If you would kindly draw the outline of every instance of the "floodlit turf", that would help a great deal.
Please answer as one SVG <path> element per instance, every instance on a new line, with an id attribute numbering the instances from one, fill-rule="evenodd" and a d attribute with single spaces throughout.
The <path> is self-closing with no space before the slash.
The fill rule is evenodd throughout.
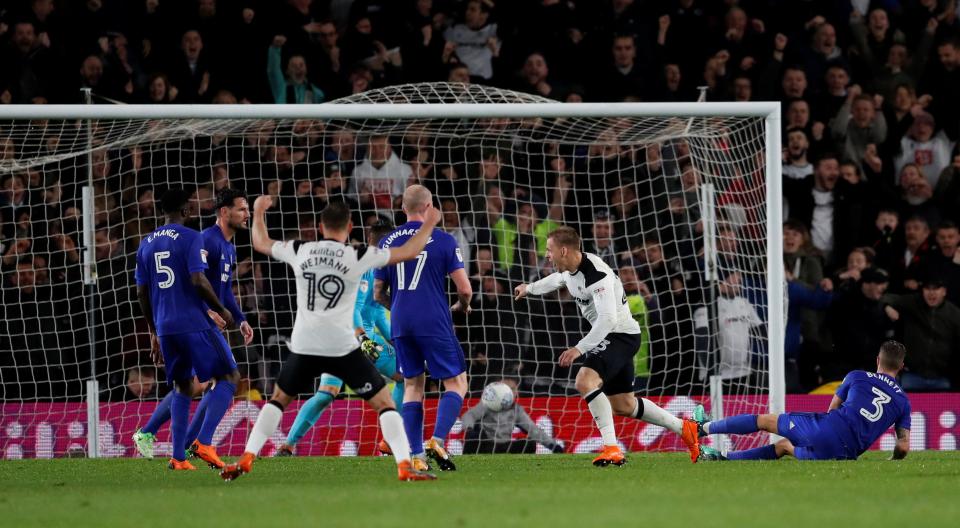
<path id="1" fill-rule="evenodd" d="M 626 467 L 593 468 L 587 456 L 459 456 L 459 472 L 443 473 L 439 482 L 398 483 L 392 458 L 297 458 L 260 460 L 252 473 L 232 483 L 223 483 L 212 469 L 173 473 L 159 460 L 86 460 L 0 461 L 0 526 L 236 526 L 332 526 L 367 528 L 402 526 L 500 526 L 649 527 L 694 528 L 713 526 L 806 526 L 851 528 L 857 526 L 960 526 L 960 453 L 914 452 L 906 461 L 890 462 L 875 452 L 856 462 L 812 462 L 690 463 L 684 454 L 631 454 Z"/>

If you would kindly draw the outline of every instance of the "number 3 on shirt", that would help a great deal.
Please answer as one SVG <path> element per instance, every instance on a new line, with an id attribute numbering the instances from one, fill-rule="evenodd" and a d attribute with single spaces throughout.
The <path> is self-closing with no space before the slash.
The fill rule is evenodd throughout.
<path id="1" fill-rule="evenodd" d="M 421 275 L 427 259 L 427 251 L 422 251 L 416 257 L 417 261 L 413 276 L 408 287 L 405 288 L 405 269 L 404 262 L 400 262 L 396 264 L 397 276 L 397 289 L 402 290 L 406 289 L 411 291 L 416 289 L 419 283 Z"/>
<path id="2" fill-rule="evenodd" d="M 878 396 L 871 401 L 875 409 L 871 412 L 866 408 L 860 408 L 860 414 L 870 422 L 877 422 L 883 416 L 883 405 L 891 401 L 891 397 L 880 389 L 876 387 L 872 388 L 873 393 Z"/>

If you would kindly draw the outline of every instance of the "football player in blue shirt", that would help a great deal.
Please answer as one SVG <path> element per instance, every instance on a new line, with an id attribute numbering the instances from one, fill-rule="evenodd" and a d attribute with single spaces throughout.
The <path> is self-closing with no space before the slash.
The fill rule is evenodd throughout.
<path id="1" fill-rule="evenodd" d="M 391 337 L 390 323 L 385 307 L 375 302 L 373 296 L 374 269 L 369 269 L 362 277 L 354 310 L 353 323 L 360 346 L 383 376 L 394 381 L 393 400 L 398 409 L 403 405 L 403 379 L 397 371 L 395 351 L 389 341 Z M 317 421 L 327 407 L 331 404 L 342 389 L 343 381 L 335 376 L 326 373 L 321 376 L 320 385 L 316 393 L 302 405 L 284 443 L 277 451 L 276 456 L 292 456 L 296 445 Z M 391 224 L 379 223 L 367 229 L 367 246 L 376 247 L 382 238 L 394 230 Z M 381 440 L 379 450 L 385 454 L 393 454 L 385 441 Z"/>
<path id="2" fill-rule="evenodd" d="M 205 254 L 209 265 L 205 273 L 215 293 L 237 322 L 246 346 L 253 340 L 253 331 L 240 309 L 232 289 L 232 278 L 237 266 L 236 249 L 231 241 L 238 231 L 248 229 L 250 210 L 245 194 L 239 190 L 227 188 L 218 193 L 216 204 L 217 219 L 214 225 L 202 231 Z M 201 400 L 188 428 L 186 448 L 192 456 L 200 458 L 217 468 L 215 449 L 211 455 L 212 435 L 218 423 L 211 422 L 204 428 L 207 407 L 211 400 L 221 397 L 209 390 Z M 153 447 L 157 432 L 170 418 L 170 404 L 174 396 L 171 391 L 158 405 L 146 424 L 133 435 L 133 441 L 139 453 L 146 458 L 153 458 Z M 203 393 L 209 384 L 195 382 L 192 394 L 196 396 Z M 207 314 L 222 328 L 224 323 L 214 311 L 208 309 Z M 225 382 L 236 385 L 238 380 L 229 380 Z"/>
<path id="3" fill-rule="evenodd" d="M 712 460 L 741 460 L 778 459 L 788 454 L 802 460 L 833 460 L 856 459 L 893 425 L 895 429 L 896 441 L 892 459 L 903 459 L 909 451 L 909 436 L 911 424 L 911 407 L 908 399 L 895 380 L 904 365 L 905 347 L 897 341 L 887 341 L 881 345 L 877 361 L 877 372 L 853 371 L 848 374 L 834 395 L 827 413 L 792 413 L 759 415 L 740 415 L 714 422 L 705 422 L 702 407 L 696 408 L 695 419 L 701 423 L 701 436 L 709 434 L 748 434 L 762 430 L 785 437 L 777 443 L 753 449 L 728 453 L 725 458 L 713 448 L 701 448 L 702 458 Z"/>
<path id="4" fill-rule="evenodd" d="M 425 248 L 414 261 L 383 267 L 375 272 L 375 300 L 390 307 L 393 339 L 400 371 L 404 379 L 403 419 L 415 468 L 422 470 L 426 468 L 425 452 L 435 459 L 442 470 L 456 470 L 455 466 L 444 447 L 446 437 L 459 416 L 468 386 L 464 355 L 453 329 L 451 310 L 469 313 L 472 288 L 465 271 L 461 253 L 453 236 L 435 227 Z M 422 215 L 415 213 L 433 200 L 430 191 L 421 185 L 412 185 L 404 191 L 403 205 L 408 221 L 383 239 L 380 245 L 384 248 L 397 247 L 413 236 L 423 223 Z M 435 378 L 443 380 L 444 392 L 440 399 L 432 437 L 425 444 L 423 440 L 423 404 L 426 369 Z M 448 274 L 454 282 L 459 300 L 452 307 L 448 306 L 446 284 Z"/>
<path id="5" fill-rule="evenodd" d="M 155 359 L 162 355 L 168 381 L 173 387 L 170 406 L 173 453 L 168 466 L 175 470 L 195 469 L 185 458 L 185 451 L 177 446 L 186 446 L 189 413 L 195 375 L 201 382 L 213 378 L 218 380 L 210 395 L 200 435 L 213 432 L 231 402 L 239 376 L 236 363 L 223 335 L 213 324 L 206 311 L 212 308 L 224 326 L 234 326 L 234 316 L 220 301 L 205 273 L 208 267 L 202 234 L 182 225 L 191 216 L 188 204 L 191 193 L 181 189 L 171 189 L 161 199 L 161 207 L 166 217 L 166 223 L 142 240 L 137 255 L 135 274 L 138 300 L 151 333 L 151 354 Z M 211 464 L 223 465 L 212 449 L 206 451 L 204 460 Z"/>

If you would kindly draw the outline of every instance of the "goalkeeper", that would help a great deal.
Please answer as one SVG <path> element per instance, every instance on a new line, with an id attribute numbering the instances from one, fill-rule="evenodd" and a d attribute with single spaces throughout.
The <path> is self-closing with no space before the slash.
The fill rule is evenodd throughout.
<path id="1" fill-rule="evenodd" d="M 391 334 L 387 310 L 373 300 L 373 268 L 361 278 L 353 319 L 354 328 L 362 350 L 368 355 L 380 373 L 385 377 L 396 382 L 392 395 L 398 408 L 403 404 L 403 377 L 397 372 L 395 352 L 389 341 Z M 315 395 L 305 402 L 299 411 L 284 443 L 277 452 L 277 456 L 292 456 L 296 445 L 340 392 L 343 386 L 342 380 L 329 374 L 322 374 L 320 381 L 320 385 Z M 368 229 L 367 244 L 371 247 L 377 247 L 379 240 L 394 230 L 389 223 L 380 222 Z M 379 449 L 386 454 L 391 454 L 386 442 L 380 441 Z"/>
<path id="2" fill-rule="evenodd" d="M 499 411 L 493 411 L 480 402 L 462 415 L 462 424 L 466 435 L 464 449 L 464 454 L 497 453 L 536 453 L 536 444 L 541 444 L 555 453 L 564 453 L 564 442 L 555 439 L 537 425 L 520 405 L 515 403 Z M 504 379 L 500 381 L 512 388 L 514 395 L 513 401 L 516 402 L 516 382 L 511 379 Z M 526 438 L 513 440 L 513 432 L 517 427 L 526 433 Z"/>

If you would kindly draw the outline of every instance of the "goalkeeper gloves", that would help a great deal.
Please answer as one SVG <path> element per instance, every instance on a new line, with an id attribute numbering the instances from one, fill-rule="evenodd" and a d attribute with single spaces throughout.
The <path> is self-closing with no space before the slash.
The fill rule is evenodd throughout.
<path id="1" fill-rule="evenodd" d="M 365 333 L 360 336 L 360 347 L 362 352 L 369 357 L 371 361 L 376 361 L 383 351 L 383 346 L 370 339 Z"/>

